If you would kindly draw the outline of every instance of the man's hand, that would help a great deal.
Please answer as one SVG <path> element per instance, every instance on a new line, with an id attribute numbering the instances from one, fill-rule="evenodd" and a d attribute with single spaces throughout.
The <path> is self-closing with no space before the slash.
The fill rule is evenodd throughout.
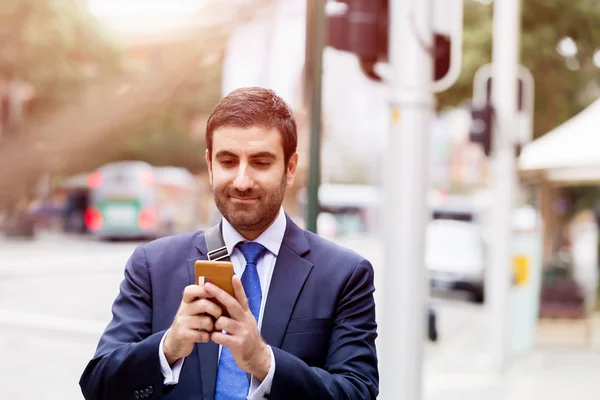
<path id="1" fill-rule="evenodd" d="M 239 277 L 234 276 L 232 282 L 235 298 L 211 283 L 206 283 L 205 288 L 209 295 L 219 301 L 229 312 L 230 318 L 220 316 L 216 321 L 211 338 L 214 342 L 229 348 L 237 364 L 241 369 L 250 374 L 262 382 L 266 377 L 269 371 L 271 362 L 271 356 L 267 345 L 262 338 L 259 331 L 257 322 L 251 311 L 242 285 Z M 227 334 L 220 332 L 225 330 Z"/>
<path id="2" fill-rule="evenodd" d="M 207 313 L 217 319 L 221 316 L 222 312 L 221 308 L 207 298 L 213 297 L 203 287 L 196 285 L 190 285 L 185 288 L 182 301 L 170 329 L 165 338 L 163 348 L 165 356 L 169 364 L 171 365 L 180 358 L 186 357 L 192 352 L 194 344 L 200 342 L 208 342 L 210 339 L 210 334 L 214 328 L 214 323 L 210 316 L 204 314 Z"/>

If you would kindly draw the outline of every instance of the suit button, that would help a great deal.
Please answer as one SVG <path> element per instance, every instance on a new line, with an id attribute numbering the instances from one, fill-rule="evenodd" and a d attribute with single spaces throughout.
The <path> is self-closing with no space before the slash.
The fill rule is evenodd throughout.
<path id="1" fill-rule="evenodd" d="M 150 395 L 152 395 L 153 391 L 153 387 L 151 386 L 149 386 L 147 390 Z"/>
<path id="2" fill-rule="evenodd" d="M 135 392 L 134 390 L 134 395 L 135 399 L 139 399 L 140 397 L 140 393 L 136 390 Z"/>

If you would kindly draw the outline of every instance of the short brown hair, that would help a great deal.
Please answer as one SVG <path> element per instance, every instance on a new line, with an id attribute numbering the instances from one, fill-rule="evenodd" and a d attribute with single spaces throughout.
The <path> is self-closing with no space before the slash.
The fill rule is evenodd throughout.
<path id="1" fill-rule="evenodd" d="M 268 129 L 276 128 L 281 136 L 285 162 L 286 166 L 297 149 L 297 126 L 292 111 L 285 101 L 272 90 L 258 87 L 250 87 L 236 89 L 220 100 L 213 110 L 207 122 L 206 131 L 206 143 L 208 151 L 212 153 L 214 131 L 224 126 L 247 128 L 255 126 L 259 126 Z"/>

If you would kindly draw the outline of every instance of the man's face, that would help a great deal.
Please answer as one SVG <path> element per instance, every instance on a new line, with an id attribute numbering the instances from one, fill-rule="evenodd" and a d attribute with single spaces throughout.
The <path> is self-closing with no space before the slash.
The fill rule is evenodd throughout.
<path id="1" fill-rule="evenodd" d="M 275 129 L 267 129 L 260 127 L 243 128 L 224 126 L 214 131 L 212 153 L 206 152 L 206 160 L 209 170 L 210 182 L 213 188 L 215 203 L 221 213 L 237 231 L 246 236 L 257 236 L 269 226 L 277 216 L 283 200 L 286 188 L 292 185 L 295 177 L 298 155 L 294 154 L 286 166 L 280 133 Z"/>

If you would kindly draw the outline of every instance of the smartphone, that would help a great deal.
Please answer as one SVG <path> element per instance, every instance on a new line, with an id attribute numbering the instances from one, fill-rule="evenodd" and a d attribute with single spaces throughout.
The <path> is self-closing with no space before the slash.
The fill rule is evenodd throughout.
<path id="1" fill-rule="evenodd" d="M 234 273 L 233 264 L 230 262 L 219 261 L 197 260 L 194 265 L 195 275 L 195 284 L 202 286 L 208 281 L 225 291 L 233 297 L 235 297 L 234 291 L 232 285 L 232 280 Z M 229 317 L 227 310 L 219 301 L 214 298 L 208 299 L 222 308 L 222 315 Z"/>

